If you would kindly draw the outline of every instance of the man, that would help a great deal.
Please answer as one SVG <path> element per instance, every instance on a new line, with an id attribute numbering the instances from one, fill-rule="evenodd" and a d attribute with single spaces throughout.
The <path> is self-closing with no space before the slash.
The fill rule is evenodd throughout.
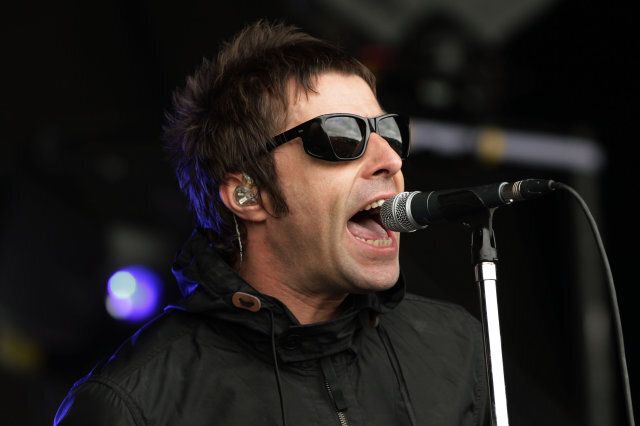
<path id="1" fill-rule="evenodd" d="M 165 129 L 167 144 L 174 156 L 178 178 L 197 217 L 199 228 L 177 257 L 174 269 L 185 298 L 138 332 L 112 356 L 74 386 L 56 414 L 57 425 L 255 425 L 482 425 L 486 398 L 481 336 L 478 323 L 460 307 L 405 294 L 398 263 L 399 235 L 382 227 L 375 213 L 382 201 L 403 190 L 402 161 L 409 149 L 408 122 L 400 116 L 384 113 L 376 98 L 374 78 L 370 71 L 335 47 L 289 27 L 260 22 L 245 29 L 222 49 L 215 61 L 206 61 L 174 97 L 174 110 Z"/>

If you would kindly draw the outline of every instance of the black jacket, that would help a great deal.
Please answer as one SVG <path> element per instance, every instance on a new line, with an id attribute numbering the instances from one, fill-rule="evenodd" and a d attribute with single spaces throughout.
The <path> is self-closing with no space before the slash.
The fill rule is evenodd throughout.
<path id="1" fill-rule="evenodd" d="M 485 414 L 486 398 L 481 331 L 478 322 L 460 307 L 404 293 L 404 284 L 401 279 L 392 289 L 374 294 L 348 296 L 348 307 L 340 318 L 326 323 L 300 325 L 288 309 L 276 299 L 260 294 L 240 278 L 217 254 L 202 235 L 196 233 L 179 254 L 174 270 L 185 297 L 179 305 L 168 307 L 163 314 L 145 326 L 119 348 L 116 353 L 75 384 L 59 408 L 54 425 L 76 425 L 281 425 L 283 413 L 287 425 L 481 425 Z"/>

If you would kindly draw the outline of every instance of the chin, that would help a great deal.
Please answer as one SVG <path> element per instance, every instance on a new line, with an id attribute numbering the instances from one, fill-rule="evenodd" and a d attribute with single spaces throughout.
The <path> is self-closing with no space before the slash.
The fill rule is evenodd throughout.
<path id="1" fill-rule="evenodd" d="M 351 280 L 350 292 L 358 294 L 384 291 L 394 286 L 398 280 L 399 276 L 399 268 L 395 268 L 392 270 L 371 272 L 365 276 L 362 275 L 355 279 Z"/>

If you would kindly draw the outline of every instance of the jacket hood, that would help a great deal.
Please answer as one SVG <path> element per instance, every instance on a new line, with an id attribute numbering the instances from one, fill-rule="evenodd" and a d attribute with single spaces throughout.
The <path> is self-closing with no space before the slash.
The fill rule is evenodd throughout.
<path id="1" fill-rule="evenodd" d="M 337 353 L 351 347 L 355 332 L 365 324 L 377 325 L 377 317 L 394 308 L 404 298 L 405 286 L 402 278 L 390 289 L 380 292 L 364 294 L 352 294 L 348 296 L 347 307 L 339 318 L 321 323 L 301 325 L 287 307 L 277 299 L 259 292 L 241 278 L 220 256 L 205 235 L 196 230 L 177 255 L 173 270 L 181 292 L 184 297 L 179 304 L 167 307 L 216 318 L 235 328 L 238 334 L 251 339 L 253 344 L 269 344 L 272 332 L 275 336 L 278 355 L 284 362 L 303 361 Z"/>

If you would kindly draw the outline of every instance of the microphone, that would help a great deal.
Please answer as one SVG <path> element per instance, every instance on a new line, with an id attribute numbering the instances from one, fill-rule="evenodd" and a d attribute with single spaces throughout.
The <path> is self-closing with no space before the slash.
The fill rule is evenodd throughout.
<path id="1" fill-rule="evenodd" d="M 555 190 L 558 185 L 553 180 L 533 179 L 525 179 L 513 183 L 503 182 L 468 188 L 425 192 L 402 192 L 384 202 L 380 210 L 380 217 L 383 226 L 393 231 L 410 232 L 424 228 L 433 223 L 464 220 L 468 215 L 480 209 L 488 209 L 536 198 Z"/>

